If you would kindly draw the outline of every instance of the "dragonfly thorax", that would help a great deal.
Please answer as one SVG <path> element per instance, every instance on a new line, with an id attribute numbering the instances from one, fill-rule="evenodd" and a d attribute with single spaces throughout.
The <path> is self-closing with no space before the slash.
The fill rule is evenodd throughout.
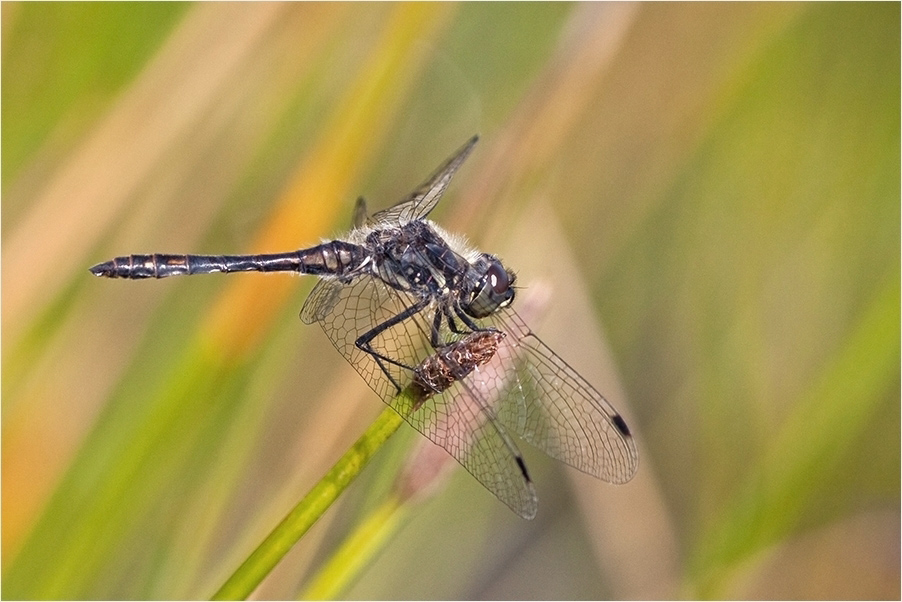
<path id="1" fill-rule="evenodd" d="M 391 287 L 421 296 L 442 296 L 450 290 L 459 290 L 470 269 L 469 263 L 446 243 L 425 220 L 415 220 L 396 228 L 376 229 L 367 236 L 366 245 L 373 258 L 374 274 Z"/>

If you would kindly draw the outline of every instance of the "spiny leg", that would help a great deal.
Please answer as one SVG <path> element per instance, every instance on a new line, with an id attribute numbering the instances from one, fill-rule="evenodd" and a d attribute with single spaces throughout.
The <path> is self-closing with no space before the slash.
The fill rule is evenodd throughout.
<path id="1" fill-rule="evenodd" d="M 430 299 L 426 297 L 362 335 L 355 342 L 355 346 L 372 356 L 383 372 L 400 393 L 402 389 L 400 385 L 390 373 L 383 362 L 387 362 L 411 371 L 416 369 L 380 353 L 372 348 L 372 341 L 378 336 L 390 328 L 405 321 L 424 309 L 429 304 Z"/>
<path id="2" fill-rule="evenodd" d="M 465 330 L 458 327 L 457 323 L 454 319 L 453 315 L 449 307 L 445 306 L 443 309 L 443 312 L 447 320 L 450 329 L 453 333 L 458 334 L 470 334 Z M 470 328 L 470 333 L 478 329 Z"/>
<path id="3" fill-rule="evenodd" d="M 484 332 L 496 330 L 496 329 L 489 327 L 482 327 L 475 323 L 461 308 L 456 302 L 454 305 L 454 311 L 468 329 L 474 332 Z M 449 322 L 451 321 L 451 317 L 449 315 Z"/>

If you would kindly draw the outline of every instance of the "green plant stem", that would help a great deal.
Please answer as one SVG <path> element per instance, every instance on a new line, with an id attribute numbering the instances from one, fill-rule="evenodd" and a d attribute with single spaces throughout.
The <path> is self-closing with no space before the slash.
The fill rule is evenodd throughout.
<path id="1" fill-rule="evenodd" d="M 409 505 L 397 495 L 391 495 L 384 503 L 377 508 L 360 524 L 310 582 L 299 598 L 305 600 L 328 600 L 338 598 L 363 569 L 384 546 L 386 541 L 395 533 Z"/>
<path id="2" fill-rule="evenodd" d="M 229 578 L 213 596 L 212 600 L 223 600 L 246 599 L 292 547 L 323 514 L 358 474 L 383 444 L 401 425 L 403 419 L 393 408 L 386 408 L 366 431 L 319 482 L 291 511 Z"/>

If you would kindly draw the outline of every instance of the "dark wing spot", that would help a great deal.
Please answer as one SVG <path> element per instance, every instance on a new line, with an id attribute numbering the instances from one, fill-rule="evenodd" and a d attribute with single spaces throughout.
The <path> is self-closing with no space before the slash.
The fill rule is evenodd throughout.
<path id="1" fill-rule="evenodd" d="M 517 455 L 516 461 L 523 475 L 527 482 L 532 482 L 527 470 L 525 463 L 521 457 Z"/>
<path id="2" fill-rule="evenodd" d="M 630 431 L 627 425 L 622 417 L 618 414 L 613 416 L 612 421 L 616 428 L 625 436 L 630 437 L 631 435 Z"/>

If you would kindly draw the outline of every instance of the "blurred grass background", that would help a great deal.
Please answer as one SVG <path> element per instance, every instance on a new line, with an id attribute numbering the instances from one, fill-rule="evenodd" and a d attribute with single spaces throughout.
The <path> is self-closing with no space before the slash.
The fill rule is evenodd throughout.
<path id="1" fill-rule="evenodd" d="M 115 255 L 144 252 L 238 253 L 302 248 L 344 231 L 358 193 L 379 209 L 404 196 L 474 132 L 483 137 L 434 217 L 518 269 L 523 283 L 549 281 L 554 296 L 538 333 L 624 411 L 642 447 L 640 473 L 630 485 L 612 488 L 527 451 L 541 501 L 536 521 L 521 521 L 461 470 L 439 496 L 421 507 L 346 595 L 352 598 L 898 598 L 900 594 L 900 9 L 898 4 L 58 4 L 2 4 L 2 594 L 4 598 L 193 598 L 209 596 L 383 407 L 321 333 L 296 318 L 311 280 L 249 274 L 144 282 L 99 281 L 86 268 Z M 406 428 L 258 590 L 259 598 L 290 598 L 384 490 L 413 436 Z"/>

